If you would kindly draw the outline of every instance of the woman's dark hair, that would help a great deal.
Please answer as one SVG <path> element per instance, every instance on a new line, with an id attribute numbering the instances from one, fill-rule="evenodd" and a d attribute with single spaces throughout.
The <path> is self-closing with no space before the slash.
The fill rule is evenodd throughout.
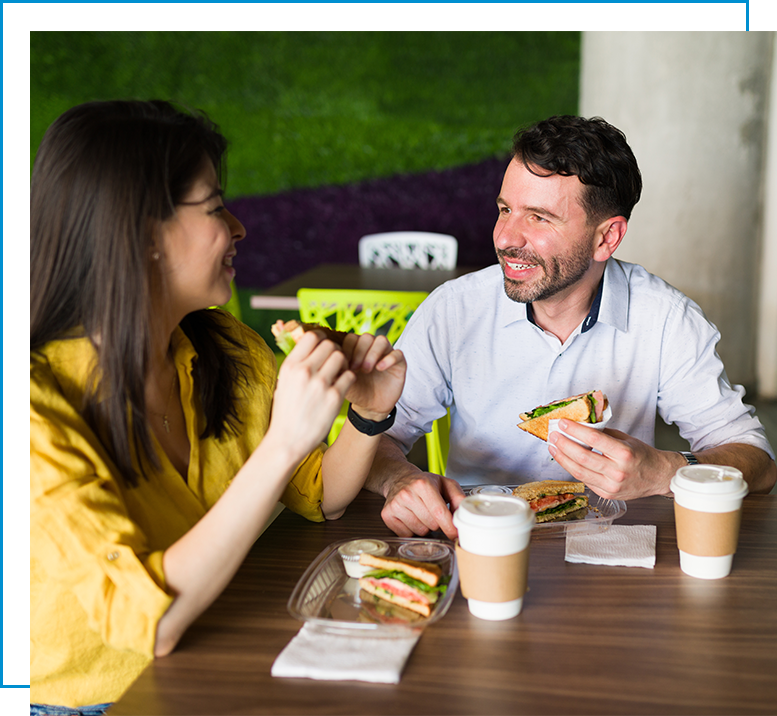
<path id="1" fill-rule="evenodd" d="M 628 221 L 634 206 L 639 200 L 642 188 L 642 178 L 635 157 L 622 132 L 599 117 L 587 118 L 566 115 L 551 117 L 517 133 L 513 141 L 513 155 L 523 163 L 529 171 L 539 176 L 553 175 L 576 176 L 585 187 L 581 200 L 590 224 L 595 224 L 613 216 L 624 216 Z M 540 174 L 536 168 L 544 170 L 548 174 Z"/>
<path id="2" fill-rule="evenodd" d="M 185 197 L 209 158 L 221 182 L 227 144 L 218 127 L 203 114 L 184 111 L 165 101 L 110 101 L 81 104 L 64 113 L 48 128 L 37 153 L 32 174 L 30 257 L 31 356 L 48 342 L 81 334 L 92 338 L 99 359 L 84 398 L 83 416 L 104 444 L 125 481 L 135 486 L 138 478 L 133 455 L 142 473 L 147 460 L 155 467 L 159 465 L 146 416 L 144 385 L 151 346 L 150 321 L 153 309 L 150 290 L 154 232 Z M 242 376 L 241 345 L 228 337 L 222 313 L 205 309 L 188 314 L 180 325 L 199 353 L 194 372 L 207 422 L 203 435 L 219 437 L 239 426 L 235 405 L 237 385 Z"/>

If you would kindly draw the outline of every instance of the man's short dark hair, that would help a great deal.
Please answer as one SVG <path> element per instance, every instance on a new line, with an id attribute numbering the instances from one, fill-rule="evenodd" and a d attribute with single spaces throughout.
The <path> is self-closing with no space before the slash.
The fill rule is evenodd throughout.
<path id="1" fill-rule="evenodd" d="M 595 224 L 613 216 L 623 216 L 628 220 L 641 194 L 642 180 L 636 159 L 623 133 L 600 117 L 586 118 L 566 115 L 552 117 L 520 131 L 515 135 L 513 143 L 513 156 L 524 164 L 529 171 L 539 176 L 559 175 L 576 176 L 585 187 L 581 201 L 590 223 Z"/>

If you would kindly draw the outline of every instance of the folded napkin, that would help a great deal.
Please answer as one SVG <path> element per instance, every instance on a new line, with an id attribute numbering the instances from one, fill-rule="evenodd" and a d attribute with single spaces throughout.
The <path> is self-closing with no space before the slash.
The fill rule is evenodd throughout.
<path id="1" fill-rule="evenodd" d="M 319 680 L 350 680 L 398 684 L 405 663 L 421 634 L 421 630 L 404 630 L 384 636 L 369 635 L 360 630 L 322 628 L 310 623 L 306 623 L 277 657 L 271 669 L 272 677 L 309 678 Z"/>
<path id="2" fill-rule="evenodd" d="M 566 553 L 565 558 L 567 562 L 636 567 L 654 568 L 655 561 L 656 525 L 636 525 L 632 526 L 612 525 L 606 531 L 576 534 L 573 530 L 566 533 Z"/>

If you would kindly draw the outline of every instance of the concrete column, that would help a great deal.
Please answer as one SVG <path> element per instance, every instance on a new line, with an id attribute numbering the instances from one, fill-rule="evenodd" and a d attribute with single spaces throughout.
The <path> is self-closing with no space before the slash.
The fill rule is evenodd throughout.
<path id="1" fill-rule="evenodd" d="M 733 32 L 609 33 L 585 32 L 582 44 L 580 115 L 600 115 L 625 132 L 643 172 L 644 194 L 634 211 L 626 238 L 615 257 L 641 264 L 693 298 L 723 333 L 718 348 L 731 380 L 755 391 L 757 381 L 756 356 L 761 268 L 764 246 L 764 181 L 769 87 L 774 33 Z M 760 329 L 772 332 L 772 341 L 777 340 L 777 325 Z"/>
<path id="2" fill-rule="evenodd" d="M 759 319 L 757 334 L 757 344 L 756 365 L 759 397 L 777 400 L 777 47 L 773 47 L 770 95 L 770 106 L 768 112 L 768 135 L 764 187 L 764 234 L 760 278 Z"/>

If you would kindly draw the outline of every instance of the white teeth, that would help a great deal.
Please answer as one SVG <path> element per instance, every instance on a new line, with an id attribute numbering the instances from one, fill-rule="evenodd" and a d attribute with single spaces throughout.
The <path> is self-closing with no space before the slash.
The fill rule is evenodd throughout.
<path id="1" fill-rule="evenodd" d="M 507 262 L 507 265 L 513 270 L 523 270 L 534 267 L 537 264 L 519 264 L 515 263 Z"/>
<path id="2" fill-rule="evenodd" d="M 223 262 L 225 266 L 231 267 L 232 265 L 232 257 L 228 257 Z"/>

